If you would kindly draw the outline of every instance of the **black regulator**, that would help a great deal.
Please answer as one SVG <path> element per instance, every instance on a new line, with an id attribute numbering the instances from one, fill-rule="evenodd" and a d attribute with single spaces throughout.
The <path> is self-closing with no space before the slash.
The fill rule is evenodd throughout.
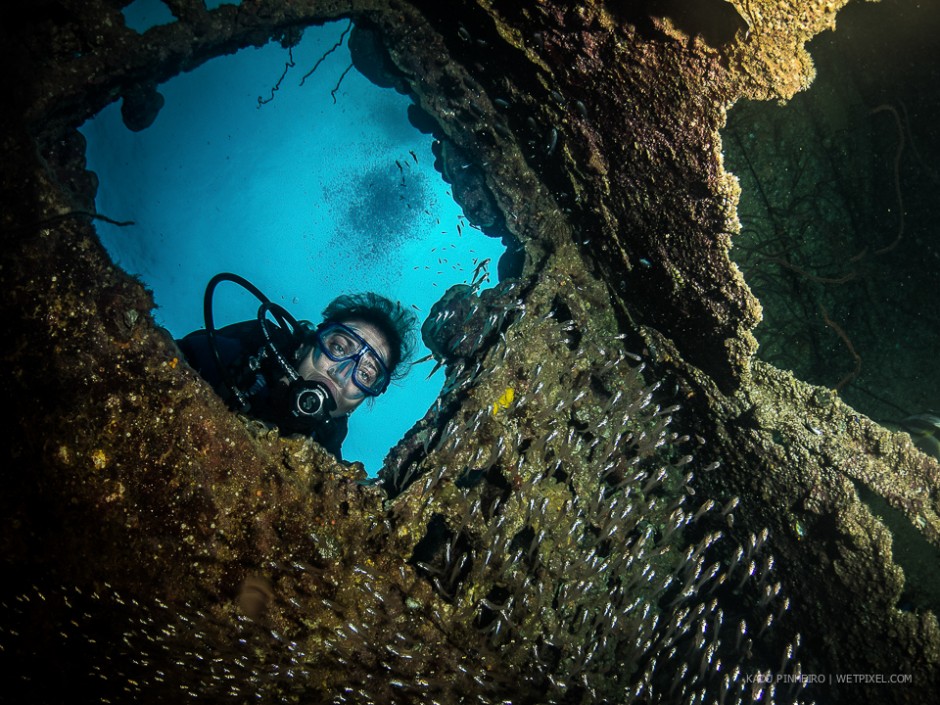
<path id="1" fill-rule="evenodd" d="M 229 273 L 220 273 L 209 279 L 204 298 L 204 311 L 205 327 L 210 347 L 225 384 L 240 411 L 247 412 L 250 408 L 253 389 L 266 386 L 270 389 L 271 402 L 285 417 L 287 430 L 300 432 L 306 431 L 328 419 L 332 411 L 336 409 L 336 402 L 327 386 L 320 382 L 303 379 L 290 361 L 300 348 L 309 329 L 281 306 L 272 302 L 256 287 L 241 276 Z M 246 390 L 235 383 L 230 369 L 224 365 L 216 343 L 213 310 L 213 297 L 216 286 L 223 281 L 230 281 L 243 287 L 261 302 L 257 316 L 257 321 L 263 342 L 257 354 L 250 362 L 253 384 Z"/>

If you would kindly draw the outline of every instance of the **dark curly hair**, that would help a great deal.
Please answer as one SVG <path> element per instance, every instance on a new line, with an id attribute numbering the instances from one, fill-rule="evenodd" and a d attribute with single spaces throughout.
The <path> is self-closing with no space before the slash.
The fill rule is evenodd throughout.
<path id="1" fill-rule="evenodd" d="M 389 344 L 390 358 L 387 362 L 390 376 L 394 380 L 400 379 L 406 375 L 410 367 L 409 363 L 414 352 L 416 344 L 417 318 L 410 310 L 404 309 L 400 302 L 393 302 L 387 298 L 373 292 L 342 295 L 330 302 L 323 311 L 323 324 L 345 322 L 357 320 L 374 325 L 383 335 Z"/>

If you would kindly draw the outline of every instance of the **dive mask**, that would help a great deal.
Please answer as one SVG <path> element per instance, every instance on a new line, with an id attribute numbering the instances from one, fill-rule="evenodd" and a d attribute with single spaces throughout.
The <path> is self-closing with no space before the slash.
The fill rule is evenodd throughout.
<path id="1" fill-rule="evenodd" d="M 355 386 L 367 396 L 377 396 L 385 391 L 390 381 L 390 375 L 383 359 L 360 335 L 347 326 L 340 323 L 326 323 L 316 331 L 316 342 L 318 350 L 330 360 L 337 363 L 338 371 L 344 378 L 351 378 Z"/>

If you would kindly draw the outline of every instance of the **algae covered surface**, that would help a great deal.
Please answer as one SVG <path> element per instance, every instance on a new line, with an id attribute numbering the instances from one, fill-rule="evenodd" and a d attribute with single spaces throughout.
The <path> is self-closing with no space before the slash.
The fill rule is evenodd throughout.
<path id="1" fill-rule="evenodd" d="M 741 99 L 791 99 L 814 75 L 805 42 L 832 25 L 843 2 L 735 1 L 708 23 L 681 4 L 459 2 L 442 9 L 430 3 L 256 1 L 206 11 L 201 2 L 167 2 L 177 21 L 139 35 L 123 26 L 119 1 L 52 5 L 27 15 L 2 45 L 12 98 L 4 117 L 4 392 L 16 414 L 5 430 L 1 660 L 14 678 L 0 698 L 60 701 L 47 665 L 54 662 L 80 702 L 581 702 L 927 702 L 939 683 L 940 645 L 933 574 L 940 537 L 940 468 L 904 435 L 892 433 L 847 405 L 831 387 L 813 386 L 753 355 L 760 305 L 728 254 L 738 230 L 738 181 L 723 168 L 721 131 L 728 108 Z M 95 236 L 95 176 L 85 171 L 79 124 L 103 106 L 223 53 L 287 37 L 287 30 L 346 16 L 380 37 L 387 65 L 430 121 L 443 149 L 472 165 L 481 223 L 516 248 L 493 290 L 452 289 L 423 331 L 448 377 L 440 399 L 390 453 L 375 484 L 314 445 L 233 415 L 181 359 L 171 340 L 153 322 L 148 291 L 112 264 Z"/>

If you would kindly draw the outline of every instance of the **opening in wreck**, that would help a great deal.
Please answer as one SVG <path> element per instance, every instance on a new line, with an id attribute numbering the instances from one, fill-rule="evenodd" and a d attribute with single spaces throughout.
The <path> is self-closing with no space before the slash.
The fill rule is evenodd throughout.
<path id="1" fill-rule="evenodd" d="M 940 146 L 932 121 L 940 106 L 938 66 L 932 57 L 940 24 L 938 8 L 897 0 L 852 5 L 841 11 L 835 31 L 822 33 L 807 46 L 817 68 L 814 83 L 783 106 L 766 103 L 745 103 L 734 106 L 722 135 L 727 169 L 737 176 L 743 189 L 738 211 L 741 227 L 731 253 L 763 306 L 763 321 L 756 330 L 761 358 L 811 383 L 837 390 L 848 404 L 886 426 L 907 430 L 922 449 L 937 455 L 938 372 L 932 354 L 940 321 L 935 305 L 940 251 L 936 241 L 932 205 L 940 178 L 935 166 Z"/>
<path id="2" fill-rule="evenodd" d="M 444 139 L 429 116 L 409 99 L 404 81 L 383 71 L 374 34 L 345 20 L 303 29 L 286 36 L 287 49 L 274 43 L 209 62 L 158 87 L 164 103 L 149 126 L 133 125 L 132 105 L 114 103 L 84 125 L 89 169 L 98 174 L 97 212 L 133 226 L 97 222 L 99 236 L 119 266 L 141 278 L 154 292 L 156 321 L 177 338 L 204 326 L 202 303 L 205 284 L 219 271 L 239 273 L 300 319 L 316 321 L 325 304 L 339 294 L 371 290 L 398 301 L 417 315 L 419 328 L 449 286 L 463 283 L 488 288 L 515 266 L 504 256 L 509 236 L 502 233 L 498 212 L 488 198 L 481 171 Z M 345 459 L 362 461 L 370 475 L 376 475 L 388 450 L 429 410 L 441 390 L 443 373 L 431 375 L 434 359 L 417 366 L 374 405 L 365 405 L 350 417 L 350 431 L 343 450 Z M 230 284 L 214 294 L 216 327 L 254 317 L 259 302 Z M 162 3 L 135 3 L 130 21 L 137 30 L 172 20 Z M 414 360 L 430 355 L 419 334 Z"/>

